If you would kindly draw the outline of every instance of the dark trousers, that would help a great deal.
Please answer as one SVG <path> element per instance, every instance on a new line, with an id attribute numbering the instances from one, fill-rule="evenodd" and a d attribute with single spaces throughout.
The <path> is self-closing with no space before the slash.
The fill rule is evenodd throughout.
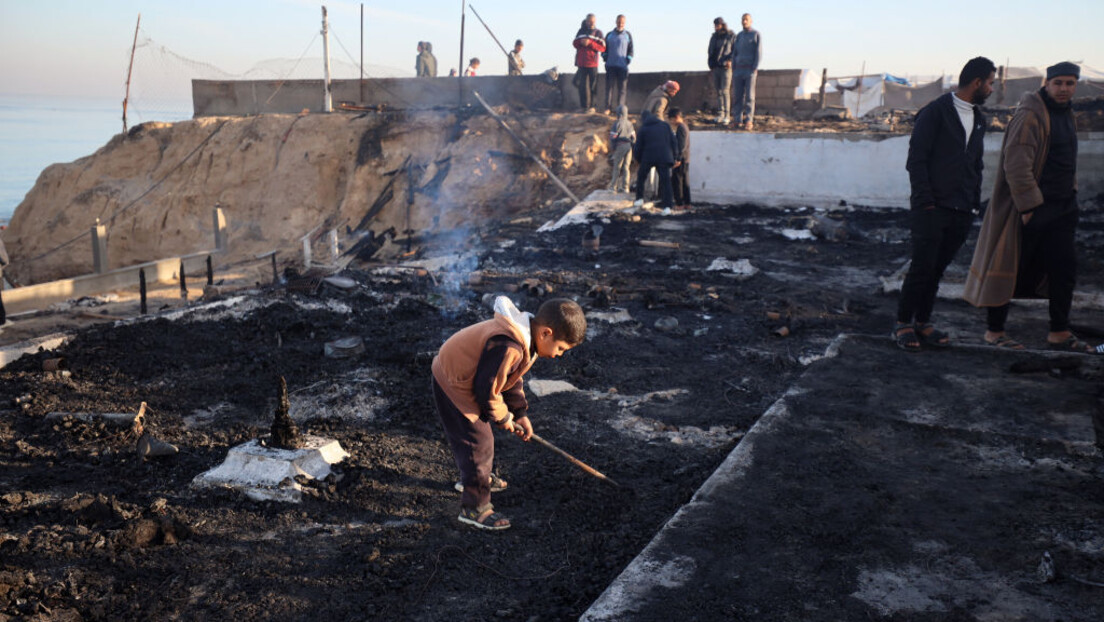
<path id="1" fill-rule="evenodd" d="M 467 508 L 479 508 L 490 502 L 490 477 L 492 470 L 494 454 L 494 438 L 490 423 L 482 420 L 472 422 L 459 411 L 443 391 L 434 378 L 432 384 L 435 403 L 444 431 L 460 473 L 460 480 L 464 487 L 461 497 L 461 505 Z"/>
<path id="2" fill-rule="evenodd" d="M 687 206 L 691 204 L 689 178 L 689 161 L 683 161 L 681 165 L 672 169 L 672 180 L 674 203 L 680 206 Z"/>
<path id="3" fill-rule="evenodd" d="M 658 164 L 642 162 L 638 169 L 636 192 L 636 199 L 642 199 L 648 176 L 652 168 L 656 169 L 658 177 L 659 186 L 658 190 L 662 198 L 660 207 L 674 207 L 671 174 L 671 166 L 667 164 Z"/>
<path id="4" fill-rule="evenodd" d="M 910 212 L 912 253 L 911 264 L 903 284 L 898 306 L 897 321 L 903 323 L 929 323 L 941 278 L 966 239 L 974 217 L 972 213 L 947 208 L 935 207 L 931 209 L 917 209 Z"/>
<path id="5" fill-rule="evenodd" d="M 628 68 L 610 66 L 606 65 L 606 105 L 609 110 L 616 112 L 619 106 L 625 105 L 627 94 Z"/>
<path id="6" fill-rule="evenodd" d="M 598 71 L 597 67 L 578 67 L 574 82 L 578 90 L 581 108 L 585 110 L 593 107 L 593 102 L 596 98 L 597 94 L 597 87 Z"/>
<path id="7" fill-rule="evenodd" d="M 1069 318 L 1076 281 L 1077 265 L 1075 243 L 1075 234 L 1079 216 L 1078 211 L 1072 211 L 1050 222 L 1038 224 L 1033 220 L 1021 228 L 1021 253 L 1017 281 L 1022 281 L 1027 285 L 1037 283 L 1043 276 L 1047 279 L 1048 287 L 1050 332 L 1065 332 L 1071 327 Z M 987 311 L 988 331 L 1003 332 L 1009 311 L 1009 303 L 998 307 L 990 307 Z"/>
<path id="8" fill-rule="evenodd" d="M 0 325 L 4 324 L 6 320 L 6 312 L 3 303 L 2 296 L 2 292 L 0 292 Z M 2 280 L 0 280 L 0 290 L 2 290 Z"/>

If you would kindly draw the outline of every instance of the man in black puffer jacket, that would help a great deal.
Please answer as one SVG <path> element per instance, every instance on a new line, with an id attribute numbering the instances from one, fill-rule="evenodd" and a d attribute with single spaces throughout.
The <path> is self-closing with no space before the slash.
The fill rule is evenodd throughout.
<path id="1" fill-rule="evenodd" d="M 907 165 L 911 186 L 911 227 L 912 261 L 902 287 L 893 337 L 898 347 L 907 351 L 919 351 L 923 345 L 939 348 L 949 346 L 950 336 L 934 328 L 930 320 L 939 284 L 945 270 L 965 241 L 974 218 L 980 211 L 983 145 L 987 122 L 979 107 L 991 93 L 996 69 L 992 61 L 978 56 L 967 63 L 960 74 L 957 90 L 941 96 L 924 107 L 917 115 L 909 146 Z"/>
<path id="2" fill-rule="evenodd" d="M 665 121 L 656 115 L 645 112 L 645 116 L 641 128 L 637 133 L 637 141 L 634 147 L 634 158 L 640 162 L 637 179 L 635 206 L 642 206 L 645 185 L 652 167 L 657 170 L 660 194 L 662 198 L 661 207 L 670 208 L 674 206 L 671 169 L 675 161 L 675 154 L 677 149 L 675 136 L 670 127 Z"/>

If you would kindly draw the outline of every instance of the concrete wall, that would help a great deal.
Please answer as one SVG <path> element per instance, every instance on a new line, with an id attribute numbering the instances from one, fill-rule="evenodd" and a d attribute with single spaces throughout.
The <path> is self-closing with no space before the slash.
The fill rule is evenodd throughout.
<path id="1" fill-rule="evenodd" d="M 560 110 L 576 110 L 579 106 L 578 90 L 572 83 L 574 72 L 561 75 L 556 84 L 548 84 L 539 74 L 517 77 L 497 76 L 480 76 L 473 78 L 386 78 L 359 80 L 336 80 L 332 82 L 332 98 L 336 109 L 339 102 L 346 101 L 366 106 L 383 106 L 389 109 L 456 107 L 459 102 L 479 107 L 470 91 L 475 90 L 492 105 L 508 104 L 518 108 Z M 192 80 L 193 113 L 196 117 L 248 115 L 267 113 L 298 113 L 304 109 L 320 113 L 323 105 L 323 84 L 322 80 L 254 81 L 226 81 Z M 639 112 L 649 92 L 656 86 L 668 80 L 677 80 L 682 88 L 674 104 L 687 110 L 714 109 L 717 100 L 708 71 L 696 72 L 655 72 L 630 74 L 627 99 L 627 104 L 633 113 Z M 783 115 L 792 113 L 795 91 L 801 76 L 801 70 L 764 70 L 759 73 L 757 88 L 757 111 Z M 600 71 L 596 109 L 605 109 L 605 73 Z"/>
<path id="2" fill-rule="evenodd" d="M 867 134 L 756 134 L 708 131 L 691 133 L 692 155 L 691 181 L 695 200 L 710 202 L 752 202 L 770 205 L 805 205 L 823 207 L 838 205 L 841 200 L 851 204 L 887 207 L 909 207 L 910 186 L 905 166 L 910 136 L 886 136 Z M 1104 132 L 1079 133 L 1078 176 L 1080 196 L 1087 198 L 1104 194 Z M 985 142 L 985 170 L 982 186 L 983 199 L 990 196 L 1004 134 L 988 133 Z"/>

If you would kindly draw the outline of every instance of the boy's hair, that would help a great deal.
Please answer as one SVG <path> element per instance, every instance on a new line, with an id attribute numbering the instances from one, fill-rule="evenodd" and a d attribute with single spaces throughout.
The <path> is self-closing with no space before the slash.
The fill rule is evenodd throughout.
<path id="1" fill-rule="evenodd" d="M 989 75 L 997 70 L 996 66 L 990 59 L 978 56 L 972 59 L 967 62 L 960 73 L 958 85 L 964 87 L 969 84 L 975 79 L 979 79 L 983 82 L 987 80 Z"/>
<path id="2" fill-rule="evenodd" d="M 587 324 L 584 312 L 576 302 L 565 298 L 556 298 L 543 302 L 533 319 L 535 323 L 552 329 L 554 339 L 563 341 L 573 346 L 580 344 L 585 338 Z"/>
<path id="3" fill-rule="evenodd" d="M 675 118 L 682 116 L 681 108 L 675 107 L 669 110 L 667 114 L 669 118 Z"/>

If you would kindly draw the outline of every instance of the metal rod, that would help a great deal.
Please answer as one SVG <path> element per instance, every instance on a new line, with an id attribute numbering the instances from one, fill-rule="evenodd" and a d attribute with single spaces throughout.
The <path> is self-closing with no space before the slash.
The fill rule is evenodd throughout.
<path id="1" fill-rule="evenodd" d="M 365 88 L 364 57 L 364 5 L 362 1 L 360 5 L 360 65 L 359 98 L 360 102 L 365 102 L 364 92 Z"/>
<path id="2" fill-rule="evenodd" d="M 472 93 L 477 100 L 487 111 L 522 148 L 525 152 L 553 181 L 564 193 L 576 203 L 580 201 L 565 184 L 531 151 L 526 144 L 487 103 L 479 94 L 478 92 L 473 90 Z"/>
<path id="3" fill-rule="evenodd" d="M 463 78 L 464 66 L 464 40 L 466 13 L 465 8 L 466 4 L 466 0 L 462 0 L 461 5 L 462 10 L 460 36 L 459 61 L 457 78 Z M 463 108 L 463 93 L 464 79 L 458 80 L 458 110 Z"/>
<path id="4" fill-rule="evenodd" d="M 129 88 L 131 79 L 134 57 L 136 49 L 136 44 L 140 23 L 140 14 L 139 12 L 136 25 L 128 69 L 122 115 L 123 129 L 124 134 L 128 130 L 127 121 L 127 108 L 129 97 Z"/>
<path id="5" fill-rule="evenodd" d="M 473 13 L 484 27 L 498 46 L 507 57 L 509 56 L 509 53 L 500 42 L 495 35 L 491 30 L 487 24 L 476 11 L 472 5 L 468 4 L 468 8 L 470 8 Z"/>
<path id="6" fill-rule="evenodd" d="M 559 448 L 550 442 L 545 440 L 535 433 L 531 434 L 531 440 L 535 441 L 539 444 L 549 449 L 563 457 L 586 472 L 600 479 L 620 488 L 623 486 L 585 463 Z"/>

